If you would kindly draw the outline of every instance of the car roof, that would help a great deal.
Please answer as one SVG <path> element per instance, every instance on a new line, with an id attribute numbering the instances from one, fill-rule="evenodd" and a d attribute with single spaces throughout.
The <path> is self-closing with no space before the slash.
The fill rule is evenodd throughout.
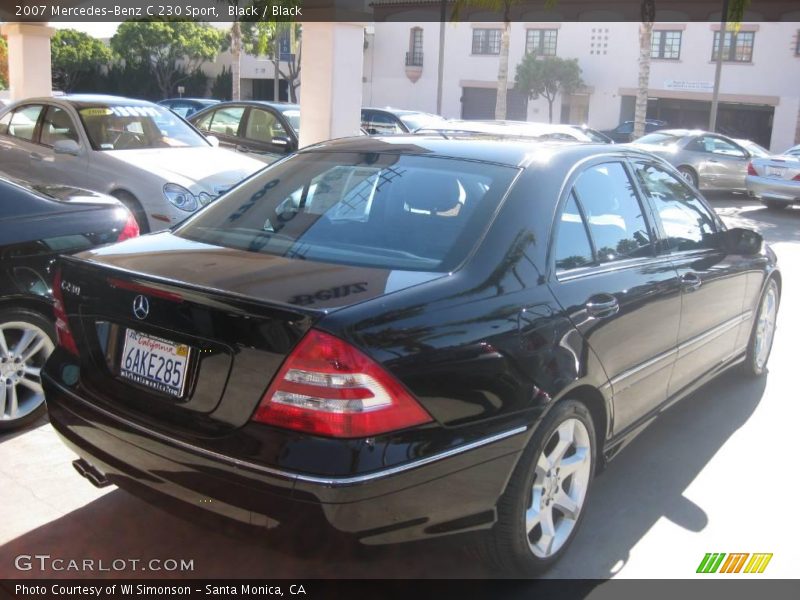
<path id="1" fill-rule="evenodd" d="M 220 102 L 214 105 L 214 108 L 219 108 L 228 105 L 268 106 L 280 111 L 287 110 L 300 110 L 300 105 L 295 103 L 279 102 L 260 100 L 237 100 L 235 101 L 226 101 Z"/>
<path id="2" fill-rule="evenodd" d="M 301 149 L 299 153 L 322 152 L 342 152 L 417 155 L 478 161 L 516 167 L 526 167 L 538 163 L 544 163 L 559 158 L 571 164 L 595 155 L 622 155 L 652 157 L 650 154 L 628 147 L 598 143 L 582 143 L 552 140 L 543 141 L 512 139 L 481 134 L 449 134 L 445 137 L 433 134 L 394 134 L 386 136 L 361 136 L 331 140 Z"/>
<path id="3" fill-rule="evenodd" d="M 440 116 L 433 113 L 429 113 L 424 111 L 403 109 L 397 109 L 390 107 L 364 107 L 360 110 L 369 110 L 386 112 L 392 114 L 401 116 L 419 114 L 431 115 L 436 116 Z"/>
<path id="4" fill-rule="evenodd" d="M 220 100 L 214 99 L 202 98 L 182 97 L 180 98 L 169 98 L 161 100 L 158 103 L 160 104 L 164 102 L 179 102 L 183 101 L 214 104 L 220 103 Z"/>

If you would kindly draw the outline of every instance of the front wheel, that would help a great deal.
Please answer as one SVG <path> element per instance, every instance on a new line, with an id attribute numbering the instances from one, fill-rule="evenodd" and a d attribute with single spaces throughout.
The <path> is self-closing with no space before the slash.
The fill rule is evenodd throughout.
<path id="1" fill-rule="evenodd" d="M 780 300 L 780 292 L 776 280 L 771 278 L 762 296 L 747 348 L 746 359 L 744 366 L 746 373 L 756 377 L 764 374 L 771 351 L 776 327 L 777 313 Z"/>
<path id="2" fill-rule="evenodd" d="M 563 554 L 575 535 L 583 515 L 593 475 L 595 459 L 595 433 L 592 418 L 584 404 L 573 400 L 566 400 L 558 403 L 541 422 L 524 452 L 498 505 L 498 521 L 485 537 L 480 548 L 484 557 L 501 570 L 518 575 L 530 575 L 540 573 L 554 564 Z"/>
<path id="3" fill-rule="evenodd" d="M 55 335 L 52 324 L 40 314 L 22 309 L 0 310 L 0 430 L 6 430 L 20 427 L 34 421 L 45 412 L 44 394 L 41 382 L 41 369 L 55 346 Z"/>
<path id="4" fill-rule="evenodd" d="M 698 189 L 699 183 L 697 173 L 691 167 L 685 166 L 680 166 L 678 170 L 683 178 L 694 187 Z"/>

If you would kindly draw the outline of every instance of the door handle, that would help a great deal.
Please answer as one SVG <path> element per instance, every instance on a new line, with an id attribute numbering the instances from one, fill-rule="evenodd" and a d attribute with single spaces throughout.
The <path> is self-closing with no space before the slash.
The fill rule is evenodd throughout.
<path id="1" fill-rule="evenodd" d="M 693 272 L 686 272 L 681 277 L 681 284 L 683 289 L 687 291 L 693 291 L 697 289 L 702 285 L 702 281 L 699 275 Z"/>
<path id="2" fill-rule="evenodd" d="M 711 163 L 718 163 L 721 161 L 714 159 L 709 159 L 708 162 Z"/>
<path id="3" fill-rule="evenodd" d="M 40 154 L 36 152 L 31 152 L 29 156 L 33 160 L 40 161 L 44 160 L 44 157 Z"/>
<path id="4" fill-rule="evenodd" d="M 236 145 L 235 150 L 239 152 L 245 153 L 249 153 L 250 151 L 248 147 L 241 145 Z"/>
<path id="5" fill-rule="evenodd" d="M 588 299 L 585 305 L 587 312 L 592 316 L 598 318 L 607 318 L 619 312 L 619 304 L 617 298 L 610 294 L 603 293 L 592 296 Z"/>

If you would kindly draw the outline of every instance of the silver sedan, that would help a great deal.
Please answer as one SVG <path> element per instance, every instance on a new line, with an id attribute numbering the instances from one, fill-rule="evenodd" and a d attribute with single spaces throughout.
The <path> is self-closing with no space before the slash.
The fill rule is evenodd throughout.
<path id="1" fill-rule="evenodd" d="M 733 139 L 719 134 L 698 130 L 670 129 L 657 131 L 646 135 L 636 140 L 633 145 L 656 154 L 673 164 L 687 181 L 699 189 L 708 190 L 744 191 L 748 164 L 753 154 Z"/>
<path id="2" fill-rule="evenodd" d="M 747 189 L 749 194 L 758 198 L 769 208 L 782 209 L 796 202 L 800 202 L 800 155 L 787 155 L 753 159 L 749 165 L 746 180 Z"/>

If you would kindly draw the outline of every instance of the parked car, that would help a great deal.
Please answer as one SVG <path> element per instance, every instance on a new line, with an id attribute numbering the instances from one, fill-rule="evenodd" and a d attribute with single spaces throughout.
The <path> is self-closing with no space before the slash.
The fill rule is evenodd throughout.
<path id="1" fill-rule="evenodd" d="M 309 147 L 263 170 L 177 228 L 62 260 L 57 289 L 66 315 L 60 324 L 60 345 L 49 360 L 43 378 L 52 425 L 79 457 L 75 467 L 96 485 L 114 483 L 165 504 L 180 500 L 253 525 L 312 531 L 317 544 L 327 525 L 369 544 L 386 544 L 482 529 L 486 555 L 502 568 L 522 575 L 544 570 L 563 555 L 583 516 L 594 474 L 664 408 L 736 364 L 755 377 L 766 372 L 782 283 L 775 256 L 755 231 L 727 229 L 701 196 L 666 161 L 631 148 L 608 145 L 395 135 L 336 140 Z"/>
<path id="2" fill-rule="evenodd" d="M 672 129 L 658 131 L 637 139 L 634 143 L 637 147 L 657 154 L 677 167 L 686 180 L 699 189 L 710 190 L 744 191 L 747 166 L 752 154 L 733 139 L 719 134 L 698 130 Z"/>
<path id="3" fill-rule="evenodd" d="M 624 121 L 613 129 L 600 132 L 605 135 L 617 143 L 627 143 L 633 141 L 634 121 Z M 654 119 L 647 119 L 645 122 L 645 133 L 653 132 L 668 126 L 668 122 Z"/>
<path id="4" fill-rule="evenodd" d="M 575 141 L 601 143 L 614 143 L 609 138 L 590 128 L 583 126 L 564 124 L 552 124 L 520 121 L 498 120 L 449 120 L 436 125 L 419 129 L 416 133 L 429 133 L 435 131 L 442 133 L 473 133 L 500 136 L 519 139 Z"/>
<path id="5" fill-rule="evenodd" d="M 0 175 L 0 431 L 23 426 L 38 418 L 45 410 L 40 371 L 56 342 L 53 314 L 52 265 L 59 254 L 85 250 L 103 244 L 124 240 L 138 235 L 138 227 L 131 213 L 116 199 L 89 191 L 58 185 L 32 185 Z"/>
<path id="6" fill-rule="evenodd" d="M 195 98 L 173 98 L 159 101 L 158 104 L 168 108 L 183 118 L 186 118 L 199 111 L 205 108 L 219 103 L 220 101 L 215 99 Z"/>
<path id="7" fill-rule="evenodd" d="M 191 115 L 187 120 L 204 133 L 219 138 L 221 146 L 252 157 L 269 164 L 298 148 L 300 125 L 300 107 L 296 104 L 259 101 L 243 101 L 223 102 Z"/>
<path id="8" fill-rule="evenodd" d="M 149 102 L 112 96 L 74 95 L 55 98 L 45 97 L 25 100 L 0 111 L 0 166 L 11 176 L 30 181 L 68 185 L 86 188 L 116 197 L 133 212 L 142 232 L 154 231 L 176 224 L 263 166 L 260 162 L 215 147 L 199 133 L 169 110 Z"/>
<path id="9" fill-rule="evenodd" d="M 783 155 L 777 156 L 752 158 L 747 168 L 746 184 L 749 195 L 756 197 L 762 201 L 768 208 L 777 209 L 782 209 L 800 201 L 800 155 Z"/>
<path id="10" fill-rule="evenodd" d="M 368 108 L 361 109 L 361 127 L 371 135 L 383 135 L 413 132 L 419 129 L 434 128 L 447 123 L 448 120 L 438 115 L 419 111 L 397 109 L 391 108 Z"/>

